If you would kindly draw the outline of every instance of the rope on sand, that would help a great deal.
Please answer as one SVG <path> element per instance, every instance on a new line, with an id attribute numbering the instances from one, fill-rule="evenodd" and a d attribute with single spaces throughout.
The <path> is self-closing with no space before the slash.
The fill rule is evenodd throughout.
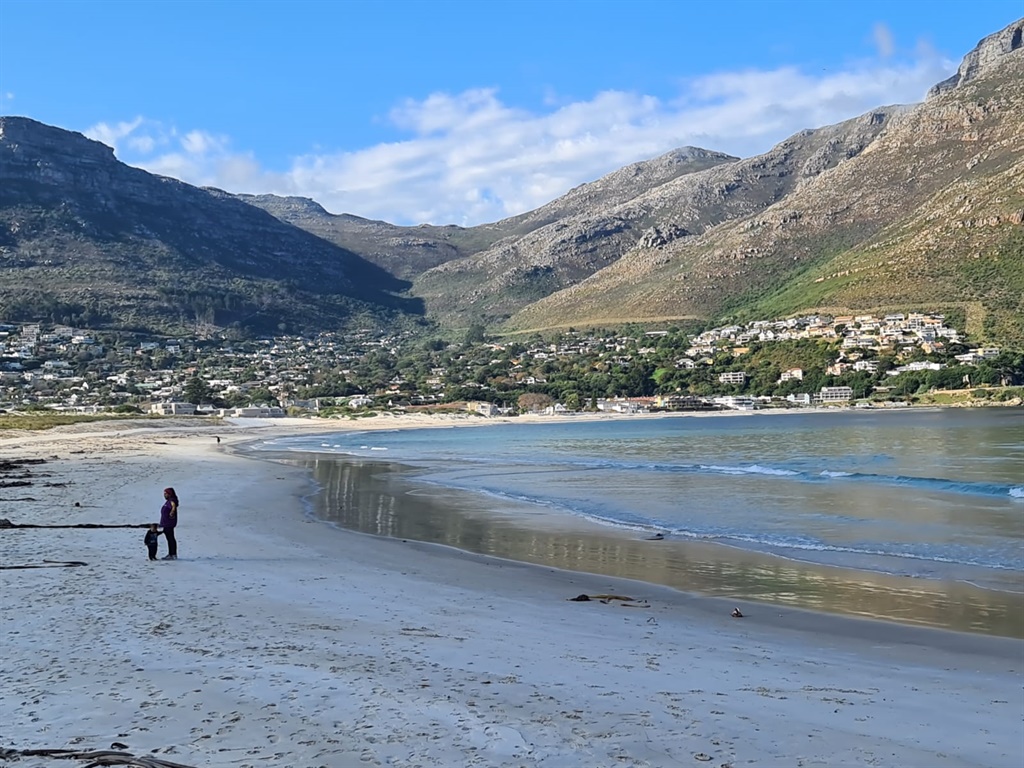
<path id="1" fill-rule="evenodd" d="M 128 752 L 111 750 L 87 751 L 80 751 L 64 749 L 32 749 L 20 750 L 0 748 L 0 760 L 15 760 L 21 757 L 48 757 L 56 759 L 86 760 L 91 761 L 83 768 L 98 768 L 102 766 L 130 766 L 136 768 L 193 768 L 195 767 L 150 756 L 135 756 Z"/>

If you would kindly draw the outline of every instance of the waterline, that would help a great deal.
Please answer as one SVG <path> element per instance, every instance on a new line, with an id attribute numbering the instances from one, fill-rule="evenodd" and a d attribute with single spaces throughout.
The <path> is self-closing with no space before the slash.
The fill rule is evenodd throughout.
<path id="1" fill-rule="evenodd" d="M 678 540 L 648 541 L 631 530 L 606 528 L 572 516 L 552 515 L 549 510 L 461 490 L 421 483 L 421 471 L 398 464 L 290 453 L 279 458 L 307 468 L 322 490 L 313 502 L 316 516 L 329 523 L 370 534 L 442 544 L 473 552 L 567 570 L 602 574 L 668 586 L 679 590 L 888 621 L 1019 638 L 1024 638 L 1019 594 L 985 589 L 965 581 L 915 578 L 802 561 L 710 542 Z"/>

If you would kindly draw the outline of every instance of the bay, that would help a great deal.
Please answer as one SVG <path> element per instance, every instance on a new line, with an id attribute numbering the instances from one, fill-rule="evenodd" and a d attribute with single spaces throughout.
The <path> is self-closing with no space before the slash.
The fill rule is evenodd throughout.
<path id="1" fill-rule="evenodd" d="M 438 542 L 497 556 L 648 581 L 699 592 L 950 628 L 1024 636 L 1020 606 L 1024 600 L 1024 409 L 991 408 L 888 412 L 853 411 L 579 420 L 558 416 L 549 423 L 339 433 L 268 441 L 260 449 L 285 452 L 312 470 L 322 490 L 315 507 L 322 518 L 367 532 Z"/>

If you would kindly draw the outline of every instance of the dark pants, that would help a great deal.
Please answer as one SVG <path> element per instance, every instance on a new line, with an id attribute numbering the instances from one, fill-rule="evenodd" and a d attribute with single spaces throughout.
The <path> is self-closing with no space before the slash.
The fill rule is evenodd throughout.
<path id="1" fill-rule="evenodd" d="M 158 548 L 157 544 L 150 544 L 152 545 L 147 545 L 148 549 L 149 557 L 150 560 L 154 560 L 158 558 L 157 557 Z"/>
<path id="2" fill-rule="evenodd" d="M 173 557 L 177 557 L 177 547 L 174 528 L 169 526 L 168 528 L 164 528 L 163 532 L 168 546 L 168 556 Z"/>

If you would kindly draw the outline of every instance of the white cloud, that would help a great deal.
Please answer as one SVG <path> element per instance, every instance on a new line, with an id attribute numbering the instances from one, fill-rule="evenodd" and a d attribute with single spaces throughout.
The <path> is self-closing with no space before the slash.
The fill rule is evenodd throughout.
<path id="1" fill-rule="evenodd" d="M 895 50 L 895 44 L 892 32 L 887 25 L 880 23 L 876 23 L 873 28 L 873 38 L 879 55 L 883 58 L 888 58 L 892 56 Z"/>
<path id="2" fill-rule="evenodd" d="M 138 135 L 134 136 L 130 135 L 126 137 L 125 145 L 135 153 L 143 155 L 150 154 L 155 151 L 157 145 L 157 141 L 153 136 L 145 135 Z"/>
<path id="3" fill-rule="evenodd" d="M 807 72 L 796 68 L 715 73 L 683 82 L 673 100 L 619 91 L 600 92 L 586 102 L 558 103 L 553 97 L 540 114 L 504 105 L 496 89 L 478 89 L 457 93 L 435 93 L 422 100 L 405 100 L 390 111 L 389 120 L 409 136 L 406 140 L 335 153 L 321 149 L 294 158 L 287 169 L 270 172 L 250 153 L 233 149 L 230 138 L 199 130 L 178 131 L 142 119 L 92 128 L 89 135 L 113 146 L 123 161 L 195 184 L 217 186 L 230 191 L 304 196 L 315 199 L 327 209 L 404 224 L 425 222 L 469 225 L 492 221 L 538 207 L 581 183 L 595 179 L 622 166 L 688 144 L 742 156 L 757 154 L 799 130 L 835 123 L 882 105 L 919 101 L 929 86 L 949 75 L 956 67 L 924 46 L 914 62 L 858 62 L 840 71 Z M 891 51 L 891 35 L 881 26 L 874 31 L 881 52 Z"/>
<path id="4" fill-rule="evenodd" d="M 215 136 L 207 132 L 193 129 L 180 138 L 180 144 L 187 154 L 195 156 L 201 156 L 224 153 L 229 145 L 229 140 L 225 137 Z"/>
<path id="5" fill-rule="evenodd" d="M 119 122 L 114 124 L 102 123 L 96 124 L 84 132 L 86 136 L 109 146 L 117 152 L 121 147 L 121 140 L 132 136 L 143 123 L 144 119 L 140 116 L 131 121 Z M 139 137 L 133 137 L 133 142 L 139 142 Z"/>

